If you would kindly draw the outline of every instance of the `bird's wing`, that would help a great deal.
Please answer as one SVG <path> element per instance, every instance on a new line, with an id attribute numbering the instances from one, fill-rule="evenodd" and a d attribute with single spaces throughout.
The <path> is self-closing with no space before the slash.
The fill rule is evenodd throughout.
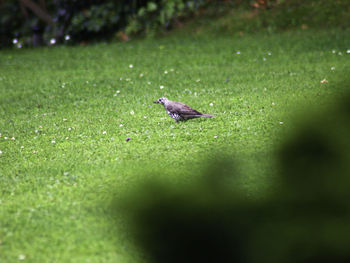
<path id="1" fill-rule="evenodd" d="M 169 111 L 177 113 L 181 115 L 201 115 L 201 113 L 195 110 L 189 106 L 180 102 L 178 102 L 174 101 L 171 106 L 171 110 L 170 108 Z"/>

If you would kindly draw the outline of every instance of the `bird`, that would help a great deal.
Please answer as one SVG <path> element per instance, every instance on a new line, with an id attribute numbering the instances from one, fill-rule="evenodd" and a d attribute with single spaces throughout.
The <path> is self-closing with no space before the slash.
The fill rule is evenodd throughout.
<path id="1" fill-rule="evenodd" d="M 201 113 L 187 105 L 180 102 L 170 100 L 165 97 L 163 97 L 153 102 L 157 104 L 162 104 L 170 117 L 174 119 L 176 122 L 183 121 L 194 118 L 205 117 L 209 118 L 214 117 L 214 115 L 204 114 Z"/>

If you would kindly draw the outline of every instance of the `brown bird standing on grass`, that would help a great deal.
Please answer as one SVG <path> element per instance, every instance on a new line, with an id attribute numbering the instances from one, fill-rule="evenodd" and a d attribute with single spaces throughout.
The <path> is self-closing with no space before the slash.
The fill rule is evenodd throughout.
<path id="1" fill-rule="evenodd" d="M 163 97 L 153 102 L 155 103 L 164 105 L 164 107 L 166 110 L 169 116 L 175 120 L 177 122 L 181 121 L 185 121 L 189 119 L 201 117 L 206 117 L 211 118 L 209 117 L 214 117 L 214 115 L 204 114 L 201 113 L 195 110 L 189 106 L 184 104 L 180 102 L 168 100 L 167 98 Z"/>

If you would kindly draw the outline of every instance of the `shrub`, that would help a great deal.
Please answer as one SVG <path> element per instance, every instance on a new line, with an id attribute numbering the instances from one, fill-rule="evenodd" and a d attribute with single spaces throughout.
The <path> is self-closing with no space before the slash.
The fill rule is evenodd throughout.
<path id="1" fill-rule="evenodd" d="M 180 24 L 183 19 L 191 16 L 195 13 L 199 13 L 200 9 L 211 19 L 217 20 L 213 26 L 211 21 L 206 26 L 211 26 L 231 32 L 236 31 L 256 31 L 266 28 L 270 30 L 283 30 L 292 28 L 323 27 L 332 27 L 339 26 L 344 28 L 350 26 L 350 3 L 346 0 L 329 1 L 325 0 L 281 0 L 277 1 L 255 0 L 244 1 L 240 0 L 217 1 L 203 0 L 133 0 L 129 1 L 95 0 L 82 1 L 56 0 L 46 0 L 44 10 L 52 19 L 53 23 L 45 22 L 29 10 L 23 13 L 24 9 L 20 7 L 20 3 L 34 1 L 30 0 L 20 1 L 11 0 L 0 2 L 0 48 L 14 44 L 18 47 L 25 46 L 35 46 L 43 44 L 68 43 L 78 43 L 95 40 L 108 40 L 116 37 L 118 32 L 124 39 L 128 39 L 128 35 L 135 35 L 152 36 L 159 32 L 167 31 Z"/>
<path id="2" fill-rule="evenodd" d="M 65 0 L 61 1 L 51 0 L 46 1 L 46 8 L 43 8 L 48 15 L 52 17 L 53 24 L 44 22 L 30 10 L 26 10 L 26 16 L 20 11 L 22 10 L 18 1 L 13 0 L 0 4 L 0 18 L 1 37 L 0 47 L 9 46 L 14 39 L 18 47 L 24 45 L 39 45 L 43 43 L 49 44 L 88 41 L 99 39 L 111 39 L 117 32 L 126 30 L 128 34 L 142 33 L 151 34 L 163 28 L 168 29 L 181 17 L 190 14 L 200 6 L 206 0 L 173 0 L 169 1 L 163 0 L 152 0 L 115 1 L 109 0 L 99 1 L 95 0 L 85 1 L 71 1 Z"/>
<path id="3" fill-rule="evenodd" d="M 157 2 L 149 1 L 146 6 L 141 7 L 136 14 L 132 15 L 129 20 L 128 26 L 126 28 L 126 33 L 128 34 L 143 33 L 147 35 L 153 35 L 161 29 L 167 30 L 172 28 L 175 24 L 179 23 L 179 18 L 186 16 L 188 16 L 198 9 L 206 1 L 202 0 L 185 1 L 183 0 L 161 0 Z"/>

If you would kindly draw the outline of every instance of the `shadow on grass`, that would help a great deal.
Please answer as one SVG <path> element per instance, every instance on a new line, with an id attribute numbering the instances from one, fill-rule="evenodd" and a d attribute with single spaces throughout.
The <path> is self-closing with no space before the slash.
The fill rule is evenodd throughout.
<path id="1" fill-rule="evenodd" d="M 197 262 L 258 262 L 281 263 L 290 262 L 331 263 L 350 262 L 350 112 L 350 93 L 325 111 L 304 122 L 304 125 L 289 135 L 277 151 L 278 162 L 280 166 L 276 192 L 269 196 L 268 200 L 251 200 L 234 184 L 237 173 L 231 159 L 226 156 L 209 163 L 207 171 L 198 182 L 178 187 L 156 181 L 145 183 L 118 202 L 115 209 L 122 212 L 126 217 L 129 232 L 152 262 L 160 263 Z"/>

